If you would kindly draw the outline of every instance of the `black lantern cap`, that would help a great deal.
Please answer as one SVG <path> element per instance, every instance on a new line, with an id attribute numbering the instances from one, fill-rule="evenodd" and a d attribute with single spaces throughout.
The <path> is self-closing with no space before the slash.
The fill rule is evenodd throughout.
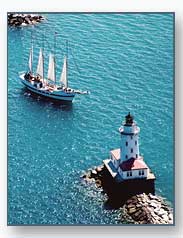
<path id="1" fill-rule="evenodd" d="M 125 125 L 127 126 L 131 126 L 132 125 L 134 121 L 133 122 L 134 118 L 130 113 L 130 111 L 126 117 L 125 115 L 126 120 L 125 121 Z"/>

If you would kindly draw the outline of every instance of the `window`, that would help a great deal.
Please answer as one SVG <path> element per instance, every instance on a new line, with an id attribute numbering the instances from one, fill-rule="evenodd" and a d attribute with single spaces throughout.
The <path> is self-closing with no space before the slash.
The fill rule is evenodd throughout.
<path id="1" fill-rule="evenodd" d="M 127 158 L 125 159 L 128 159 L 128 155 L 124 156 Z"/>
<path id="2" fill-rule="evenodd" d="M 128 171 L 127 173 L 127 177 L 132 176 L 132 171 Z"/>
<path id="3" fill-rule="evenodd" d="M 133 136 L 131 136 L 131 139 L 133 139 Z"/>
<path id="4" fill-rule="evenodd" d="M 139 176 L 144 175 L 144 170 L 140 171 L 139 172 Z"/>
<path id="5" fill-rule="evenodd" d="M 135 141 L 135 145 L 137 145 L 137 141 Z"/>
<path id="6" fill-rule="evenodd" d="M 128 142 L 126 142 L 126 146 L 128 146 Z"/>
<path id="7" fill-rule="evenodd" d="M 138 155 L 136 153 L 136 158 L 138 158 Z"/>
<path id="8" fill-rule="evenodd" d="M 133 153 L 133 148 L 131 148 L 131 153 Z"/>

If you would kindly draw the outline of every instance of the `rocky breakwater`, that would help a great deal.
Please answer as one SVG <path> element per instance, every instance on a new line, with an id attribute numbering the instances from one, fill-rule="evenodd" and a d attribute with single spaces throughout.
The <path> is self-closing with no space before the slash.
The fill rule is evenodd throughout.
<path id="1" fill-rule="evenodd" d="M 11 26 L 16 26 L 14 27 L 22 26 L 33 25 L 41 22 L 46 19 L 43 16 L 35 14 L 15 14 L 11 13 L 9 14 L 8 15 L 8 25 Z"/>
<path id="2" fill-rule="evenodd" d="M 141 194 L 138 194 L 127 200 L 124 206 L 125 209 L 127 214 L 131 216 L 134 221 L 139 224 L 173 224 L 173 215 L 172 210 L 165 201 L 161 197 L 150 194 L 146 194 L 145 193 Z"/>
<path id="3" fill-rule="evenodd" d="M 121 202 L 120 206 L 118 207 L 121 211 L 121 222 L 127 221 L 127 223 L 140 224 L 173 224 L 173 210 L 163 198 L 157 195 L 141 193 L 142 194 L 137 194 Z M 105 184 L 111 184 L 110 177 L 107 173 L 106 168 L 103 165 L 90 169 L 84 173 L 81 177 L 84 181 L 88 184 L 94 183 L 97 188 L 102 188 L 104 192 L 108 194 L 108 189 L 109 187 Z M 117 184 L 117 188 L 113 181 L 112 187 L 115 189 L 119 188 Z M 119 192 L 118 197 L 123 196 Z M 105 202 L 108 203 L 108 201 Z"/>

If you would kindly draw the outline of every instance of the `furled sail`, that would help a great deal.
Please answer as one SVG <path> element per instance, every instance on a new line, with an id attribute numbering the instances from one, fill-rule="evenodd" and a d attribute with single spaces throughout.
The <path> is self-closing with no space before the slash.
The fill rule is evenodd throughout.
<path id="1" fill-rule="evenodd" d="M 37 68 L 37 72 L 35 72 L 43 78 L 43 54 L 42 49 L 40 49 L 39 58 Z"/>
<path id="2" fill-rule="evenodd" d="M 67 59 L 65 56 L 64 60 L 63 67 L 60 80 L 62 85 L 63 85 L 67 88 L 68 87 L 67 74 Z"/>
<path id="3" fill-rule="evenodd" d="M 32 67 L 33 63 L 33 48 L 32 46 L 30 50 L 29 61 L 29 70 L 32 74 L 33 70 L 33 65 Z"/>
<path id="4" fill-rule="evenodd" d="M 54 81 L 55 83 L 55 64 L 54 55 L 50 53 L 49 58 L 48 73 L 48 79 Z"/>

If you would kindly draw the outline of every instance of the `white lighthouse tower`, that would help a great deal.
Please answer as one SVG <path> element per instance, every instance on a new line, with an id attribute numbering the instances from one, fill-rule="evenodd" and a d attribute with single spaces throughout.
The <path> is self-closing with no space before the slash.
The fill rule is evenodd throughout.
<path id="1" fill-rule="evenodd" d="M 138 135 L 140 131 L 140 128 L 138 127 L 137 126 L 133 119 L 134 119 L 132 115 L 131 116 L 129 111 L 129 114 L 125 117 L 126 119 L 122 126 L 119 129 L 119 131 L 121 135 L 121 141 L 120 154 L 120 158 L 121 162 L 125 161 L 131 158 L 139 158 L 139 150 Z"/>
<path id="2" fill-rule="evenodd" d="M 110 151 L 110 158 L 103 161 L 105 166 L 109 172 L 112 176 L 114 178 L 118 181 L 136 179 L 147 179 L 150 175 L 149 168 L 144 161 L 142 156 L 140 156 L 139 151 L 139 146 L 138 137 L 140 130 L 140 128 L 139 128 L 134 120 L 133 116 L 129 112 L 127 116 L 125 117 L 125 121 L 119 129 L 119 131 L 121 135 L 121 139 L 120 148 L 116 149 Z"/>

